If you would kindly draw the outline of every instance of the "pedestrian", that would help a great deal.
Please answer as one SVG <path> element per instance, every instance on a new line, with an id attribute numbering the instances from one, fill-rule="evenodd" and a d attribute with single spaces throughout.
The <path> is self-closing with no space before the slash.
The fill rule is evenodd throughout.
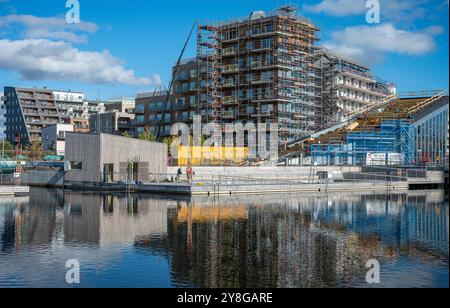
<path id="1" fill-rule="evenodd" d="M 177 172 L 176 182 L 177 180 L 177 182 L 181 181 L 182 173 L 183 175 L 182 168 L 180 167 Z"/>
<path id="2" fill-rule="evenodd" d="M 193 177 L 194 173 L 192 168 L 191 165 L 189 165 L 186 171 L 187 176 L 188 180 L 188 181 L 191 185 L 193 181 Z"/>

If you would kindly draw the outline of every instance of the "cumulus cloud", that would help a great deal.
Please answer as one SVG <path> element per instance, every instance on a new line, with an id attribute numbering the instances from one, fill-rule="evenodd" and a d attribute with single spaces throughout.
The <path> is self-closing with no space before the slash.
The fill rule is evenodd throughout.
<path id="1" fill-rule="evenodd" d="M 69 24 L 66 22 L 64 17 L 39 17 L 31 15 L 20 15 L 12 14 L 14 15 L 0 16 L 0 29 L 6 30 L 11 29 L 16 25 L 23 28 L 22 36 L 26 38 L 42 38 L 69 41 L 75 43 L 87 43 L 87 34 L 95 33 L 98 29 L 98 27 L 95 23 L 82 21 L 80 24 Z"/>
<path id="2" fill-rule="evenodd" d="M 427 13 L 425 6 L 430 0 L 417 0 L 413 1 L 409 0 L 378 0 L 380 4 L 380 11 L 382 20 L 396 22 L 403 21 L 403 22 L 425 17 Z M 338 17 L 357 16 L 364 16 L 368 10 L 366 7 L 367 0 L 321 0 L 320 2 L 313 4 L 305 4 L 301 7 L 305 12 L 317 14 L 325 14 Z"/>
<path id="3" fill-rule="evenodd" d="M 334 16 L 348 16 L 355 15 L 364 14 L 366 10 L 365 5 L 365 0 L 324 0 L 319 3 L 312 5 L 308 4 L 304 4 L 302 8 L 306 12 L 319 14 L 322 13 L 328 14 Z"/>
<path id="4" fill-rule="evenodd" d="M 436 43 L 433 35 L 442 32 L 441 28 L 432 26 L 420 31 L 413 32 L 399 29 L 390 23 L 373 26 L 357 26 L 345 28 L 344 30 L 332 32 L 332 40 L 322 43 L 325 47 L 359 59 L 367 63 L 372 63 L 380 61 L 385 53 L 395 53 L 407 55 L 418 56 L 427 54 L 436 49 Z"/>
<path id="5" fill-rule="evenodd" d="M 156 86 L 161 83 L 161 79 L 158 74 L 148 78 L 136 77 L 134 71 L 125 69 L 121 60 L 114 57 L 106 50 L 100 52 L 90 51 L 82 51 L 70 45 L 69 43 L 60 41 L 53 41 L 46 39 L 28 39 L 18 40 L 0 39 L 0 69 L 15 71 L 24 79 L 29 80 L 57 80 L 90 83 L 118 84 L 133 85 L 152 85 Z"/>

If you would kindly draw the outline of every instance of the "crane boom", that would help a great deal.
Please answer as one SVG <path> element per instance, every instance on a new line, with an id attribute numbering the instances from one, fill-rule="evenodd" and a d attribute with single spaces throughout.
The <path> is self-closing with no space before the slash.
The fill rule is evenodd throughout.
<path id="1" fill-rule="evenodd" d="M 175 79 L 177 75 L 178 69 L 188 44 L 193 33 L 196 25 L 197 25 L 197 21 L 193 25 L 188 37 L 182 49 L 179 57 L 175 67 L 172 73 L 172 77 L 167 90 L 167 94 L 166 98 L 163 103 L 163 111 L 162 109 L 163 115 L 160 120 L 161 121 L 157 122 L 156 139 L 158 141 L 160 141 L 161 136 L 161 132 L 162 122 L 167 108 L 167 104 L 170 99 L 170 97 Z"/>

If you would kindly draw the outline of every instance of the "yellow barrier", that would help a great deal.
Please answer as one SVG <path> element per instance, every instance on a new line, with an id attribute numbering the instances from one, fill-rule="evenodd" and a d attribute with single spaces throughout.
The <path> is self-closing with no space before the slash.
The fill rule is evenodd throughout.
<path id="1" fill-rule="evenodd" d="M 216 165 L 233 165 L 241 163 L 248 158 L 248 148 L 244 147 L 192 147 L 180 146 L 178 149 L 178 166 L 187 166 L 190 164 L 193 166 Z"/>

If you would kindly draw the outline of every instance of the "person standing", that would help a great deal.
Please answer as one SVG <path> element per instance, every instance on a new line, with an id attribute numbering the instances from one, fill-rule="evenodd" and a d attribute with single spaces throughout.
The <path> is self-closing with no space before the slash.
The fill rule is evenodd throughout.
<path id="1" fill-rule="evenodd" d="M 182 173 L 183 175 L 182 168 L 180 167 L 177 172 L 177 174 L 176 181 L 179 182 L 181 181 Z"/>
<path id="2" fill-rule="evenodd" d="M 187 176 L 188 180 L 188 181 L 191 185 L 193 181 L 193 177 L 194 173 L 192 168 L 191 165 L 189 165 L 186 171 Z"/>

